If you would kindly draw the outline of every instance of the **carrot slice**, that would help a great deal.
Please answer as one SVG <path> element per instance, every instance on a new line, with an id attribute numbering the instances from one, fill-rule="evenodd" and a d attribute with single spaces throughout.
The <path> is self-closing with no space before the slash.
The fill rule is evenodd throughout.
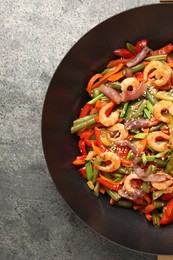
<path id="1" fill-rule="evenodd" d="M 108 81 L 109 81 L 113 82 L 118 80 L 122 78 L 123 76 L 124 78 L 124 70 L 123 70 L 119 71 L 119 72 L 115 74 L 110 76 L 108 79 Z"/>
<path id="2" fill-rule="evenodd" d="M 98 79 L 100 80 L 97 81 L 96 83 L 93 84 L 94 80 L 92 80 L 92 79 L 94 76 L 90 80 L 86 89 L 91 96 L 91 91 L 92 91 L 92 89 L 96 88 L 96 87 L 100 86 L 102 83 L 105 83 L 110 76 L 118 72 L 118 71 L 120 71 L 124 65 L 124 64 L 122 64 L 122 63 L 118 64 L 118 66 L 114 69 L 109 72 L 107 74 L 103 76 L 102 74 L 99 74 L 99 75 L 102 75 L 102 77 L 100 76 L 100 79 L 99 79 L 99 76 L 98 76 L 98 78 L 96 77 Z M 94 77 L 95 81 L 97 80 Z M 98 75 L 98 74 L 95 74 Z"/>
<path id="3" fill-rule="evenodd" d="M 91 94 L 92 87 L 96 81 L 103 77 L 104 76 L 100 73 L 96 73 L 98 74 L 93 75 L 89 81 L 86 89 L 89 94 Z"/>

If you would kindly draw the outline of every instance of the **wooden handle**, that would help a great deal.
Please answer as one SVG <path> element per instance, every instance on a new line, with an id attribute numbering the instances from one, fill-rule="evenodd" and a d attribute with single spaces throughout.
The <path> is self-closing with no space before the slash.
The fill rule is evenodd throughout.
<path id="1" fill-rule="evenodd" d="M 173 2 L 173 0 L 160 0 L 160 2 Z"/>
<path id="2" fill-rule="evenodd" d="M 157 260 L 173 260 L 173 256 L 159 256 L 158 255 Z"/>

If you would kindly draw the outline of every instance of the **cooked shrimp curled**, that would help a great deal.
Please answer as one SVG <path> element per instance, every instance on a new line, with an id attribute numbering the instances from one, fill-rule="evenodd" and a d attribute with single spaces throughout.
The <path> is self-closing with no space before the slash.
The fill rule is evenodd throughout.
<path id="1" fill-rule="evenodd" d="M 99 165 L 95 165 L 96 168 L 102 171 L 107 172 L 112 172 L 117 170 L 120 166 L 120 159 L 115 153 L 111 152 L 104 152 L 99 155 L 102 162 L 103 161 L 109 163 L 108 165 L 104 166 Z"/>

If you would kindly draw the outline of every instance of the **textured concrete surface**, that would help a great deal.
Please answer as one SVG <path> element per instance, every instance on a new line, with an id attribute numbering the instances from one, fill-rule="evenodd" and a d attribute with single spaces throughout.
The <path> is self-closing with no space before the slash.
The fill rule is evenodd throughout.
<path id="1" fill-rule="evenodd" d="M 135 259 L 154 260 L 156 256 L 138 253 L 113 244 L 91 231 L 72 211 L 66 204 L 57 191 L 48 173 L 43 154 L 40 131 L 42 108 L 45 95 L 51 78 L 57 66 L 65 54 L 76 41 L 89 30 L 102 21 L 113 15 L 130 8 L 147 4 L 157 3 L 160 1 L 150 0 L 57 0 L 14 0 L 2 0 L 0 7 L 0 107 L 0 228 L 0 260 L 51 259 L 65 260 L 72 259 L 81 260 L 95 259 L 100 260 L 104 259 L 111 260 Z"/>

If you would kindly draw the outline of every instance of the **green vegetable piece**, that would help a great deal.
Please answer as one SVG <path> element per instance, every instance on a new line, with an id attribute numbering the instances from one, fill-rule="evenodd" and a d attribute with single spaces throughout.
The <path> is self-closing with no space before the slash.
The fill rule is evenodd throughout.
<path id="1" fill-rule="evenodd" d="M 147 162 L 147 158 L 144 152 L 142 154 L 142 161 L 145 166 Z"/>
<path id="2" fill-rule="evenodd" d="M 94 98 L 101 94 L 99 90 L 99 88 L 94 88 L 92 92 L 92 97 Z"/>
<path id="3" fill-rule="evenodd" d="M 154 106 L 158 101 L 156 97 L 151 93 L 152 92 L 148 90 L 146 93 L 146 98 L 149 102 L 150 100 L 150 103 Z"/>
<path id="4" fill-rule="evenodd" d="M 158 210 L 153 210 L 152 213 L 152 222 L 154 226 L 154 227 L 159 228 L 160 226 L 160 218 Z"/>
<path id="5" fill-rule="evenodd" d="M 129 104 L 129 102 L 126 102 L 124 105 L 120 115 L 121 118 L 124 118 Z"/>
<path id="6" fill-rule="evenodd" d="M 151 184 L 152 183 L 143 181 L 142 185 L 141 189 L 142 187 L 142 191 L 143 190 L 147 193 L 149 193 L 150 192 Z"/>
<path id="7" fill-rule="evenodd" d="M 121 167 L 115 172 L 123 174 L 130 174 L 132 172 L 132 168 L 129 168 Z"/>
<path id="8" fill-rule="evenodd" d="M 116 82 L 109 83 L 109 86 L 115 89 L 116 90 L 121 90 L 121 83 L 118 81 L 114 81 Z"/>
<path id="9" fill-rule="evenodd" d="M 155 155 L 148 155 L 150 156 L 146 156 L 147 160 L 147 162 L 150 162 L 155 160 Z"/>
<path id="10" fill-rule="evenodd" d="M 134 54 L 136 49 L 135 45 L 131 44 L 133 43 L 127 42 L 126 44 L 126 48 L 133 54 Z"/>
<path id="11" fill-rule="evenodd" d="M 144 112 L 148 119 L 152 118 L 151 117 L 151 112 L 147 109 L 149 108 L 145 108 L 144 111 Z"/>
<path id="12" fill-rule="evenodd" d="M 149 100 L 147 100 L 146 105 L 147 109 L 151 112 L 149 113 L 153 113 L 153 106 Z"/>
<path id="13" fill-rule="evenodd" d="M 77 119 L 74 121 L 73 122 L 73 126 L 71 128 L 71 132 L 72 134 L 76 132 L 81 131 L 90 127 L 96 124 L 95 117 L 99 114 L 95 114 L 91 115 L 88 115 L 82 118 Z"/>
<path id="14" fill-rule="evenodd" d="M 136 111 L 135 109 L 134 113 L 133 111 L 132 114 L 132 118 L 136 118 L 141 116 L 142 115 L 144 110 L 146 106 L 146 102 L 147 102 L 144 98 Z"/>
<path id="15" fill-rule="evenodd" d="M 169 162 L 166 164 L 165 172 L 170 173 L 171 173 L 172 176 L 173 174 L 172 175 L 173 167 L 173 151 L 170 156 Z"/>
<path id="16" fill-rule="evenodd" d="M 165 151 L 158 153 L 157 153 L 155 157 L 157 158 L 161 158 L 162 157 L 167 153 L 169 152 L 169 149 L 166 149 Z"/>
<path id="17" fill-rule="evenodd" d="M 125 199 L 122 199 L 118 201 L 117 205 L 121 207 L 127 208 L 131 208 L 133 204 L 132 202 Z"/>
<path id="18" fill-rule="evenodd" d="M 115 67 L 111 67 L 113 68 L 107 68 L 101 73 L 103 76 L 115 69 Z"/>
<path id="19" fill-rule="evenodd" d="M 162 208 L 168 203 L 165 201 L 159 200 L 155 200 L 151 203 L 156 207 L 154 208 Z"/>
<path id="20" fill-rule="evenodd" d="M 156 173 L 157 171 L 157 167 L 154 165 L 149 165 L 146 172 L 148 174 Z"/>
<path id="21" fill-rule="evenodd" d="M 145 66 L 143 63 L 140 63 L 135 66 L 131 68 L 131 71 L 134 73 L 138 72 L 143 70 Z"/>
<path id="22" fill-rule="evenodd" d="M 105 188 L 106 191 L 109 196 L 115 201 L 119 201 L 121 198 L 121 196 L 117 193 L 119 192 L 113 191 L 109 190 L 111 189 Z"/>
<path id="23" fill-rule="evenodd" d="M 162 61 L 166 61 L 167 54 L 158 54 L 160 55 L 147 56 L 149 57 L 145 58 L 145 61 L 150 61 L 157 60 Z"/>
<path id="24" fill-rule="evenodd" d="M 137 139 L 145 139 L 146 138 L 148 134 L 146 133 L 139 133 L 133 136 L 133 137 Z"/>
<path id="25" fill-rule="evenodd" d="M 133 155 L 133 154 L 132 150 L 130 150 L 127 155 L 126 159 L 129 160 L 130 160 Z"/>
<path id="26" fill-rule="evenodd" d="M 99 195 L 100 183 L 98 182 L 96 182 L 94 189 L 94 195 L 98 197 Z"/>
<path id="27" fill-rule="evenodd" d="M 90 161 L 86 162 L 85 166 L 86 172 L 87 180 L 92 180 L 93 176 L 93 174 L 92 165 Z"/>
<path id="28" fill-rule="evenodd" d="M 100 99 L 104 97 L 104 94 L 102 93 L 98 95 L 88 102 L 88 104 L 94 104 Z"/>

